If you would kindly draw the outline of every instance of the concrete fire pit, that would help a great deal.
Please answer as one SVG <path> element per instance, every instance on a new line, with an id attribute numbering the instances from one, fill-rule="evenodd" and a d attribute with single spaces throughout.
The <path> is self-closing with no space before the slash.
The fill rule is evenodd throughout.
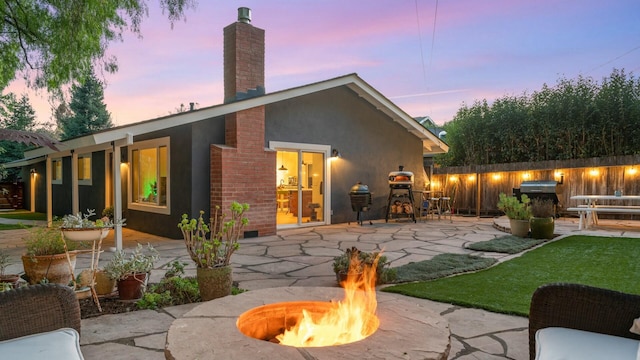
<path id="1" fill-rule="evenodd" d="M 229 296 L 203 303 L 172 323 L 168 331 L 165 353 L 167 359 L 295 359 L 326 359 L 361 358 L 365 353 L 372 358 L 389 359 L 447 359 L 450 347 L 450 334 L 448 322 L 443 318 L 429 309 L 411 302 L 411 298 L 400 295 L 377 292 L 378 305 L 377 314 L 380 320 L 380 327 L 375 333 L 361 341 L 345 345 L 311 348 L 297 348 L 271 343 L 246 336 L 239 331 L 236 325 L 238 317 L 246 311 L 262 305 L 282 302 L 299 301 L 319 301 L 342 300 L 345 291 L 341 288 L 321 287 L 284 287 L 249 291 L 235 296 Z"/>

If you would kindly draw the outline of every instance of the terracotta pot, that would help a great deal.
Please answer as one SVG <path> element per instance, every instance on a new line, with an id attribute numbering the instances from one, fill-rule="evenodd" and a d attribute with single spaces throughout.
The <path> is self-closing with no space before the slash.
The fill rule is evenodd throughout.
<path id="1" fill-rule="evenodd" d="M 203 301 L 207 301 L 226 296 L 231 294 L 232 282 L 232 270 L 231 266 L 223 266 L 225 267 L 205 268 L 197 268 L 196 280 L 197 280 L 201 298 Z"/>
<path id="2" fill-rule="evenodd" d="M 23 255 L 22 260 L 25 274 L 28 278 L 30 284 L 34 285 L 39 283 L 45 278 L 51 283 L 56 283 L 64 285 L 68 285 L 72 280 L 73 272 L 76 262 L 76 253 L 70 250 L 69 257 L 71 264 L 71 269 L 70 269 L 66 254 L 47 255 L 39 256 L 33 256 Z"/>
<path id="3" fill-rule="evenodd" d="M 554 236 L 554 217 L 542 218 L 533 217 L 530 221 L 531 237 L 535 239 L 552 239 Z"/>
<path id="4" fill-rule="evenodd" d="M 147 273 L 136 273 L 138 274 L 133 274 L 126 277 L 117 281 L 117 287 L 120 300 L 137 300 L 142 298 L 146 284 L 147 277 Z"/>
<path id="5" fill-rule="evenodd" d="M 511 234 L 515 236 L 526 238 L 524 237 L 528 237 L 529 229 L 529 220 L 518 220 L 510 219 Z"/>
<path id="6" fill-rule="evenodd" d="M 13 288 L 15 288 L 18 281 L 19 281 L 20 277 L 18 274 L 7 274 L 0 276 L 0 283 L 8 284 Z"/>

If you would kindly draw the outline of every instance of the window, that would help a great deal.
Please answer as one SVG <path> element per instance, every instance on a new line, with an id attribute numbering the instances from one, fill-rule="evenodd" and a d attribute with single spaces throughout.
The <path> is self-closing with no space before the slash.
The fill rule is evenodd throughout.
<path id="1" fill-rule="evenodd" d="M 52 184 L 62 184 L 62 159 L 52 159 L 51 163 L 52 173 Z"/>
<path id="2" fill-rule="evenodd" d="M 78 185 L 91 185 L 92 181 L 91 172 L 91 154 L 83 154 L 78 156 Z"/>
<path id="3" fill-rule="evenodd" d="M 169 138 L 160 139 L 142 142 L 134 144 L 130 147 L 131 174 L 129 207 L 133 209 L 150 211 L 169 214 L 169 195 L 168 188 L 169 160 L 168 156 Z"/>

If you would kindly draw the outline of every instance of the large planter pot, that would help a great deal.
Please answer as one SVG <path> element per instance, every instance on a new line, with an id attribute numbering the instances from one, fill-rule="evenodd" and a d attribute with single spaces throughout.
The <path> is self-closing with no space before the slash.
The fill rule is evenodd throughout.
<path id="1" fill-rule="evenodd" d="M 509 219 L 510 222 L 511 234 L 515 236 L 522 237 L 528 237 L 529 229 L 530 223 L 529 225 L 529 220 L 519 220 Z"/>
<path id="2" fill-rule="evenodd" d="M 531 237 L 535 239 L 552 239 L 554 236 L 554 229 L 555 225 L 553 217 L 541 218 L 534 217 L 530 219 Z"/>
<path id="3" fill-rule="evenodd" d="M 76 262 L 76 253 L 71 250 L 68 254 L 71 265 L 71 269 L 66 254 L 47 255 L 39 256 L 33 256 L 23 255 L 22 260 L 25 274 L 28 278 L 30 284 L 34 285 L 39 283 L 45 278 L 51 283 L 56 283 L 64 285 L 68 285 L 72 280 L 73 272 Z"/>
<path id="4" fill-rule="evenodd" d="M 116 281 L 112 279 L 101 269 L 96 270 L 94 287 L 97 295 L 108 295 L 114 292 L 116 285 Z M 79 286 L 90 286 L 92 281 L 92 269 L 86 269 L 81 272 L 79 276 Z"/>
<path id="5" fill-rule="evenodd" d="M 197 268 L 197 272 L 196 277 L 202 300 L 207 301 L 226 296 L 231 294 L 232 284 L 232 266 L 223 266 L 225 267 L 205 268 Z"/>
<path id="6" fill-rule="evenodd" d="M 63 228 L 62 231 L 64 238 L 71 241 L 86 241 L 103 240 L 108 234 L 111 228 Z"/>
<path id="7" fill-rule="evenodd" d="M 117 283 L 118 295 L 120 300 L 137 300 L 142 298 L 146 284 L 147 278 L 147 273 L 139 273 L 135 274 L 129 275 L 122 279 L 118 280 Z"/>

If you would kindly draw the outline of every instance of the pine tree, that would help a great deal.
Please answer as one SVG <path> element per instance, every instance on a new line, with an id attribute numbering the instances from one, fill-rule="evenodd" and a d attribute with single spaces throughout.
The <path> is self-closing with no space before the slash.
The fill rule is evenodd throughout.
<path id="1" fill-rule="evenodd" d="M 96 78 L 94 74 L 90 74 L 82 85 L 73 85 L 71 92 L 71 100 L 69 104 L 69 108 L 72 114 L 69 116 L 62 116 L 56 120 L 61 131 L 61 139 L 64 140 L 92 133 L 101 130 L 113 127 L 109 114 L 104 103 L 104 97 L 103 84 Z"/>

